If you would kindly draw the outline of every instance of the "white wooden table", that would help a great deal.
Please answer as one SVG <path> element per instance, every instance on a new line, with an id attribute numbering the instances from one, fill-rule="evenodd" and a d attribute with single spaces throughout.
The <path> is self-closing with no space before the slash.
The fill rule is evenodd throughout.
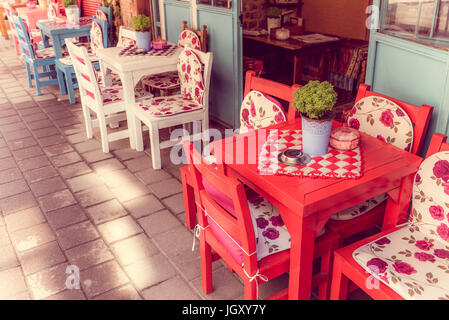
<path id="1" fill-rule="evenodd" d="M 183 49 L 179 47 L 171 56 L 120 56 L 119 53 L 124 48 L 120 47 L 112 47 L 110 48 L 97 49 L 96 54 L 100 61 L 101 72 L 106 85 L 110 85 L 110 71 L 117 73 L 120 77 L 123 88 L 124 99 L 126 103 L 126 114 L 131 148 L 135 149 L 136 145 L 136 141 L 134 136 L 135 118 L 133 114 L 133 109 L 135 106 L 135 99 L 134 90 L 135 86 L 143 76 L 177 70 L 177 60 L 179 55 Z"/>

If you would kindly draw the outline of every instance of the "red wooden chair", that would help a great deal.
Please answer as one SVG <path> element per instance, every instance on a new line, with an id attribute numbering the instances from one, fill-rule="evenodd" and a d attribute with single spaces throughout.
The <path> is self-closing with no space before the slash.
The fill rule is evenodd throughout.
<path id="1" fill-rule="evenodd" d="M 449 299 L 448 249 L 449 229 L 446 212 L 449 201 L 449 192 L 447 188 L 449 177 L 440 169 L 449 167 L 449 145 L 446 141 L 446 136 L 437 133 L 433 135 L 427 155 L 416 174 L 413 187 L 411 216 L 408 223 L 404 226 L 395 227 L 336 251 L 335 255 L 331 293 L 331 299 L 345 299 L 347 294 L 349 280 L 375 299 L 436 299 L 445 300 Z"/>
<path id="2" fill-rule="evenodd" d="M 383 216 L 385 211 L 386 199 L 386 195 L 380 195 L 377 197 L 369 200 L 345 211 L 339 220 L 338 216 L 340 213 L 332 217 L 327 224 L 328 227 L 339 234 L 342 241 L 347 238 L 382 223 Z M 366 97 L 376 97 L 390 100 L 400 107 L 408 116 L 411 122 L 410 127 L 413 127 L 413 143 L 405 148 L 412 153 L 417 154 L 421 151 L 433 110 L 433 107 L 425 105 L 418 107 L 402 101 L 373 92 L 368 85 L 361 84 L 355 101 L 357 102 Z M 351 123 L 351 116 L 349 120 L 349 125 L 360 126 L 356 128 L 375 136 L 375 131 L 368 132 L 363 129 L 363 125 L 367 125 L 369 130 L 373 130 L 366 121 L 366 115 L 360 115 L 360 123 Z M 412 139 L 404 134 L 404 138 L 401 148 Z M 401 222 L 405 221 L 406 217 L 401 217 Z M 397 141 L 390 141 L 394 146 Z M 397 107 L 392 108 L 394 114 Z M 377 135 L 380 140 L 383 136 Z M 396 112 L 400 113 L 398 108 Z"/>
<path id="3" fill-rule="evenodd" d="M 267 281 L 277 277 L 289 271 L 290 237 L 277 209 L 267 201 L 258 195 L 248 200 L 247 193 L 244 185 L 236 179 L 226 175 L 226 168 L 224 164 L 211 165 L 206 162 L 190 142 L 185 142 L 184 146 L 189 162 L 189 169 L 195 194 L 199 222 L 197 226 L 200 238 L 201 269 L 203 290 L 207 295 L 213 290 L 212 277 L 212 261 L 222 258 L 230 270 L 236 272 L 242 279 L 244 283 L 244 299 L 258 299 L 258 285 L 261 281 Z M 314 275 L 313 284 L 319 287 L 319 298 L 324 299 L 328 296 L 329 269 L 331 253 L 338 243 L 338 235 L 326 232 L 320 239 L 315 251 L 315 257 L 322 257 L 322 268 L 319 273 Z M 287 297 L 287 289 L 273 295 L 268 299 L 282 299 Z"/>
<path id="4" fill-rule="evenodd" d="M 290 86 L 280 83 L 259 77 L 257 77 L 254 71 L 247 71 L 246 76 L 244 94 L 246 97 L 252 91 L 257 91 L 267 96 L 288 102 L 289 106 L 288 119 L 294 119 L 295 115 L 295 110 L 292 106 L 293 93 L 300 86 L 296 85 Z M 181 173 L 184 197 L 185 215 L 186 225 L 192 230 L 196 224 L 196 213 L 193 198 L 193 191 L 186 167 L 181 167 Z"/>

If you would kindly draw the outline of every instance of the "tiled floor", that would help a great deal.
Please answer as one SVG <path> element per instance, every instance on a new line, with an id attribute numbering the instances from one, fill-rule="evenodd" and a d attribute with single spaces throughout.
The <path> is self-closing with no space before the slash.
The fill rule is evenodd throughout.
<path id="1" fill-rule="evenodd" d="M 240 299 L 243 295 L 243 284 L 220 262 L 216 262 L 214 268 L 215 291 L 206 297 L 201 289 L 199 247 L 192 252 L 193 233 L 184 226 L 184 211 L 179 172 L 179 167 L 170 163 L 167 152 L 163 152 L 163 170 L 157 171 L 152 170 L 148 147 L 144 153 L 131 150 L 126 139 L 112 143 L 110 154 L 104 154 L 101 150 L 98 130 L 94 132 L 94 139 L 86 140 L 80 104 L 69 105 L 66 96 L 59 96 L 57 87 L 44 88 L 42 96 L 37 96 L 34 88 L 28 88 L 24 66 L 17 57 L 9 41 L 0 40 L 0 211 L 0 299 Z M 260 287 L 259 296 L 263 298 L 287 284 L 287 277 L 282 277 Z M 69 266 L 76 266 L 79 270 L 80 288 L 76 289 L 76 282 Z"/>

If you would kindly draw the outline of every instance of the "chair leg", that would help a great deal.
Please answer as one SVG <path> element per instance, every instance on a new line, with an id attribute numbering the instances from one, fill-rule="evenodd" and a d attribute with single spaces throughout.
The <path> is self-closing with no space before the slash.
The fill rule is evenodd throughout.
<path id="1" fill-rule="evenodd" d="M 346 300 L 347 298 L 349 279 L 343 274 L 342 269 L 342 264 L 343 262 L 337 255 L 334 260 L 334 266 L 332 276 L 331 288 L 330 297 L 331 300 Z"/>
<path id="2" fill-rule="evenodd" d="M 257 283 L 257 279 L 253 280 L 254 281 L 249 281 L 249 279 L 245 279 L 244 282 L 244 299 L 247 300 L 256 300 L 258 299 L 257 294 L 257 288 L 258 284 Z"/>
<path id="3" fill-rule="evenodd" d="M 65 76 L 66 80 L 67 90 L 69 97 L 69 103 L 71 104 L 75 104 L 76 102 L 76 100 L 74 94 L 74 88 L 73 83 L 72 74 L 68 72 Z"/>
<path id="4" fill-rule="evenodd" d="M 136 151 L 143 151 L 144 149 L 143 144 L 143 140 L 142 123 L 140 119 L 135 115 L 133 115 L 134 119 L 133 128 L 129 128 L 129 130 L 134 130 L 134 134 L 136 143 Z"/>
<path id="5" fill-rule="evenodd" d="M 151 148 L 151 152 L 153 169 L 157 170 L 162 168 L 161 167 L 160 147 L 159 136 L 159 130 L 158 125 L 154 123 L 150 125 L 150 131 L 149 129 Z"/>
<path id="6" fill-rule="evenodd" d="M 106 123 L 104 115 L 101 115 L 97 114 L 99 125 L 101 135 L 102 149 L 104 153 L 109 153 L 108 135 Z"/>
<path id="7" fill-rule="evenodd" d="M 38 67 L 34 64 L 33 64 L 34 80 L 35 78 L 36 89 L 37 95 L 41 95 L 40 83 L 39 76 Z"/>
<path id="8" fill-rule="evenodd" d="M 29 88 L 32 88 L 32 75 L 29 64 L 26 62 L 25 61 L 27 75 L 28 79 L 28 84 Z"/>
<path id="9" fill-rule="evenodd" d="M 63 72 L 58 68 L 57 69 L 57 75 L 58 83 L 60 90 L 60 94 L 65 95 L 66 93 L 65 77 Z"/>
<path id="10" fill-rule="evenodd" d="M 211 293 L 213 289 L 212 268 L 212 254 L 210 245 L 204 240 L 204 236 L 201 234 L 200 241 L 200 245 L 201 267 L 201 271 L 202 287 L 203 291 L 207 294 Z"/>
<path id="11" fill-rule="evenodd" d="M 189 183 L 189 175 L 186 167 L 181 168 L 182 186 L 184 198 L 185 218 L 186 225 L 189 229 L 193 229 L 195 226 L 197 221 L 196 216 L 196 208 L 194 196 L 194 191 L 193 187 Z"/>
<path id="12" fill-rule="evenodd" d="M 83 107 L 83 111 L 85 119 L 86 131 L 87 138 L 90 139 L 93 137 L 92 130 L 92 125 L 91 112 L 89 108 L 84 106 Z"/>

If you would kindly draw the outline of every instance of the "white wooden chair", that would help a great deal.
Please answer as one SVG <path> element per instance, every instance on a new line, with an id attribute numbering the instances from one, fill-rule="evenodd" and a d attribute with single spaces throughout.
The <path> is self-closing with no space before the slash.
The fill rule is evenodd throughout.
<path id="1" fill-rule="evenodd" d="M 119 31 L 119 39 L 118 37 L 117 47 L 127 47 L 127 46 L 136 44 L 136 32 L 133 30 L 128 29 L 124 26 L 120 26 Z"/>
<path id="2" fill-rule="evenodd" d="M 186 124 L 196 121 L 201 121 L 202 127 L 202 131 L 208 130 L 209 126 L 209 114 L 208 110 L 209 100 L 209 91 L 211 71 L 213 58 L 213 53 L 209 52 L 205 53 L 198 50 L 188 48 L 183 50 L 178 59 L 178 63 L 177 67 L 181 84 L 181 94 L 145 99 L 137 103 L 133 111 L 135 124 L 136 149 L 143 152 L 142 125 L 142 121 L 149 129 L 151 147 L 152 163 L 154 169 L 161 169 L 160 149 L 171 147 L 180 141 L 159 141 L 159 129 L 170 127 L 182 124 L 185 128 Z"/>
<path id="3" fill-rule="evenodd" d="M 107 128 L 107 123 L 115 123 L 127 119 L 125 112 L 125 102 L 123 96 L 123 88 L 119 86 L 107 87 L 100 87 L 97 78 L 95 70 L 89 58 L 88 50 L 84 47 L 79 47 L 67 40 L 66 43 L 75 71 L 79 87 L 82 107 L 85 120 L 87 137 L 92 139 L 92 127 L 99 127 L 101 135 L 102 147 L 103 152 L 109 153 L 109 141 L 113 141 L 129 137 L 129 133 L 128 129 L 108 133 Z M 144 90 L 136 89 L 135 94 L 136 98 L 146 98 Z M 91 110 L 95 113 L 97 118 L 93 120 L 91 117 Z"/>

